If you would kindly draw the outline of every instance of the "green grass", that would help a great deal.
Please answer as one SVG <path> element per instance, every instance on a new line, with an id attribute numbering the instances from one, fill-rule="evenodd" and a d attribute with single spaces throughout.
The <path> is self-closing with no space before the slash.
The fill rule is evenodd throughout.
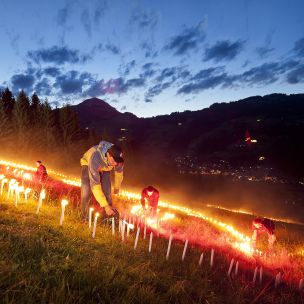
<path id="1" fill-rule="evenodd" d="M 85 223 L 80 222 L 77 211 L 67 205 L 64 226 L 59 227 L 60 207 L 57 201 L 44 202 L 39 216 L 35 214 L 37 201 L 22 202 L 16 208 L 12 201 L 7 201 L 5 194 L 0 200 L 0 303 L 142 303 L 282 303 L 304 303 L 300 293 L 292 287 L 283 285 L 276 291 L 273 286 L 273 278 L 267 277 L 262 285 L 253 286 L 250 282 L 252 278 L 252 271 L 241 267 L 239 277 L 227 278 L 229 262 L 226 256 L 216 253 L 214 268 L 209 267 L 210 250 L 206 250 L 203 265 L 199 267 L 198 262 L 201 251 L 197 248 L 190 248 L 185 261 L 181 262 L 183 244 L 174 241 L 169 261 L 165 260 L 168 240 L 154 237 L 152 253 L 148 254 L 148 239 L 143 241 L 142 234 L 135 251 L 133 247 L 135 235 L 134 231 L 123 244 L 116 228 L 116 235 L 112 237 L 111 228 L 99 224 L 95 240 L 91 236 L 91 232 Z"/>

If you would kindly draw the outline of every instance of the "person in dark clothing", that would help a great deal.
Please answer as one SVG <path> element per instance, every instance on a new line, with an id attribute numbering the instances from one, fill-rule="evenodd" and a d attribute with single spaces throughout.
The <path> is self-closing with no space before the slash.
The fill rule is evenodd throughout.
<path id="1" fill-rule="evenodd" d="M 275 226 L 274 222 L 272 220 L 265 218 L 257 218 L 253 220 L 252 225 L 253 234 L 252 237 L 252 246 L 255 250 L 257 241 L 258 235 L 263 233 L 267 233 L 268 237 L 268 240 L 269 250 L 273 249 L 274 242 L 276 241 L 276 238 L 274 234 Z"/>
<path id="2" fill-rule="evenodd" d="M 146 202 L 148 206 L 148 211 L 150 212 L 152 216 L 156 216 L 157 212 L 158 203 L 159 199 L 159 191 L 153 187 L 152 186 L 148 186 L 142 190 L 141 199 L 141 204 L 144 210 L 147 210 L 146 206 Z"/>
<path id="3" fill-rule="evenodd" d="M 36 160 L 36 164 L 37 170 L 35 173 L 35 177 L 36 181 L 40 183 L 44 183 L 47 180 L 48 176 L 46 168 L 39 159 L 37 162 Z"/>

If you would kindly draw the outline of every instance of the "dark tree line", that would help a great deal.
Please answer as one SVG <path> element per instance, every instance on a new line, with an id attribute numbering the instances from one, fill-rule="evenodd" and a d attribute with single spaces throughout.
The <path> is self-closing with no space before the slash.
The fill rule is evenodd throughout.
<path id="1" fill-rule="evenodd" d="M 94 132 L 81 129 L 77 115 L 70 105 L 65 105 L 61 108 L 52 109 L 47 99 L 41 101 L 36 93 L 29 97 L 21 90 L 15 98 L 10 90 L 7 88 L 0 93 L 0 154 L 7 152 L 14 153 L 19 156 L 22 154 L 27 158 L 33 156 L 48 155 L 64 151 L 66 154 L 76 150 L 77 157 L 89 145 L 95 143 L 96 139 Z"/>

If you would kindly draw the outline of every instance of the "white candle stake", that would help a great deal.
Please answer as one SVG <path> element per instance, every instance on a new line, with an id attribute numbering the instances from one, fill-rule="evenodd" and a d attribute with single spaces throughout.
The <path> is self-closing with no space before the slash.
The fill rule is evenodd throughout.
<path id="1" fill-rule="evenodd" d="M 129 223 L 125 223 L 127 227 L 127 237 L 129 237 L 130 231 L 130 227 Z"/>
<path id="2" fill-rule="evenodd" d="M 170 254 L 171 247 L 173 236 L 174 235 L 170 234 L 170 238 L 169 239 L 167 251 L 166 256 L 166 260 L 170 259 L 169 258 L 169 254 Z"/>
<path id="3" fill-rule="evenodd" d="M 210 267 L 213 267 L 214 261 L 214 249 L 211 250 L 210 263 Z"/>
<path id="4" fill-rule="evenodd" d="M 40 210 L 40 209 L 42 206 L 42 202 L 46 195 L 45 194 L 45 190 L 43 189 L 40 193 L 37 206 L 36 214 L 38 214 Z"/>
<path id="5" fill-rule="evenodd" d="M 96 211 L 95 215 L 93 228 L 92 237 L 95 238 L 96 232 L 97 222 L 98 216 L 99 218 L 99 213 L 97 212 Z"/>
<path id="6" fill-rule="evenodd" d="M 122 222 L 121 232 L 122 236 L 122 241 L 124 241 L 125 235 L 124 237 L 125 231 L 125 223 L 123 220 Z"/>
<path id="7" fill-rule="evenodd" d="M 182 257 L 182 261 L 184 261 L 187 249 L 188 245 L 188 240 L 186 240 L 184 246 Z"/>
<path id="8" fill-rule="evenodd" d="M 264 268 L 260 267 L 260 271 L 259 275 L 260 273 L 259 279 L 259 283 L 262 284 L 263 276 L 263 269 Z"/>
<path id="9" fill-rule="evenodd" d="M 67 204 L 68 206 L 68 201 L 64 199 L 64 200 L 61 201 L 61 211 L 60 222 L 60 226 L 64 225 L 63 224 L 64 218 L 65 208 Z"/>
<path id="10" fill-rule="evenodd" d="M 153 233 L 154 232 L 150 232 L 149 248 L 149 254 L 151 252 L 152 248 Z"/>
<path id="11" fill-rule="evenodd" d="M 204 254 L 203 252 L 200 256 L 199 262 L 199 266 L 201 266 L 203 261 Z"/>
<path id="12" fill-rule="evenodd" d="M 280 285 L 281 281 L 281 272 L 280 272 L 276 275 L 275 282 L 275 288 L 276 288 Z"/>
<path id="13" fill-rule="evenodd" d="M 304 282 L 303 279 L 300 279 L 299 284 L 299 290 L 301 291 L 302 290 L 304 286 Z"/>
<path id="14" fill-rule="evenodd" d="M 29 188 L 27 188 L 24 193 L 25 199 L 27 202 L 28 200 L 28 194 L 30 193 L 31 189 Z"/>
<path id="15" fill-rule="evenodd" d="M 255 284 L 258 270 L 258 267 L 256 267 L 254 271 L 254 273 L 252 283 Z"/>
<path id="16" fill-rule="evenodd" d="M 144 231 L 144 237 L 142 238 L 146 239 L 146 231 L 147 227 L 145 222 Z"/>
<path id="17" fill-rule="evenodd" d="M 92 214 L 94 210 L 93 206 L 92 208 L 91 206 L 89 209 L 89 216 L 88 214 L 89 219 L 88 217 L 89 223 L 89 228 L 91 228 L 92 222 Z"/>
<path id="18" fill-rule="evenodd" d="M 138 226 L 135 240 L 134 247 L 134 251 L 136 249 L 138 241 L 140 231 L 140 227 L 139 228 Z"/>
<path id="19" fill-rule="evenodd" d="M 121 233 L 122 220 L 120 218 L 119 220 L 119 225 L 118 230 L 119 228 L 119 233 Z"/>
<path id="20" fill-rule="evenodd" d="M 8 181 L 8 179 L 4 178 L 3 180 L 2 178 L 1 185 L 1 196 L 3 194 L 3 190 L 4 186 Z"/>
<path id="21" fill-rule="evenodd" d="M 232 270 L 234 263 L 234 258 L 232 258 L 230 264 L 229 269 L 227 274 L 229 277 Z"/>
<path id="22" fill-rule="evenodd" d="M 237 260 L 235 268 L 235 276 L 239 275 L 238 274 L 239 263 Z"/>
<path id="23" fill-rule="evenodd" d="M 112 221 L 112 235 L 115 235 L 115 219 L 113 216 Z"/>

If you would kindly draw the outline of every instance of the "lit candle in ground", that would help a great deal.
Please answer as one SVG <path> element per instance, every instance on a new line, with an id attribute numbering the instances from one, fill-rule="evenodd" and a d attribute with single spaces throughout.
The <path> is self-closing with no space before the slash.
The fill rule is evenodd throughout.
<path id="1" fill-rule="evenodd" d="M 201 266 L 203 261 L 204 254 L 203 252 L 200 256 L 199 262 L 199 266 Z"/>
<path id="2" fill-rule="evenodd" d="M 60 222 L 60 226 L 61 226 L 63 225 L 65 210 L 66 205 L 68 205 L 68 201 L 64 199 L 64 200 L 61 201 L 61 211 Z"/>
<path id="3" fill-rule="evenodd" d="M 99 212 L 95 213 L 94 223 L 93 228 L 92 237 L 95 238 L 96 232 L 97 222 L 98 216 L 99 218 L 99 213 L 97 213 Z"/>
<path id="4" fill-rule="evenodd" d="M 263 276 L 263 269 L 264 268 L 260 267 L 259 278 L 259 283 L 262 284 Z"/>
<path id="5" fill-rule="evenodd" d="M 276 288 L 280 285 L 281 281 L 281 272 L 280 272 L 276 275 L 275 282 L 275 288 Z"/>
<path id="6" fill-rule="evenodd" d="M 147 227 L 145 222 L 144 231 L 144 237 L 142 238 L 146 239 L 146 233 Z"/>
<path id="7" fill-rule="evenodd" d="M 210 267 L 213 267 L 214 261 L 214 249 L 211 250 L 210 263 Z"/>
<path id="8" fill-rule="evenodd" d="M 119 223 L 119 225 L 118 230 L 119 228 L 119 233 L 121 233 L 122 224 L 122 220 L 120 218 Z"/>
<path id="9" fill-rule="evenodd" d="M 14 186 L 16 182 L 16 181 L 15 179 L 11 179 L 9 183 L 7 197 L 7 199 L 9 199 L 12 193 L 15 186 Z"/>
<path id="10" fill-rule="evenodd" d="M 42 208 L 42 202 L 44 198 L 45 200 L 45 190 L 43 189 L 40 193 L 37 206 L 36 214 L 38 214 L 40 210 L 41 206 Z"/>
<path id="11" fill-rule="evenodd" d="M 93 206 L 92 208 L 91 206 L 89 209 L 89 213 L 88 217 L 89 215 L 88 221 L 89 219 L 89 228 L 91 228 L 92 222 L 92 214 L 94 210 Z"/>
<path id="12" fill-rule="evenodd" d="M 113 216 L 112 221 L 112 235 L 115 235 L 115 219 Z"/>
<path id="13" fill-rule="evenodd" d="M 122 237 L 122 241 L 124 241 L 125 235 L 124 236 L 125 232 L 125 223 L 126 222 L 122 221 L 121 232 Z"/>
<path id="14" fill-rule="evenodd" d="M 25 198 L 26 202 L 28 199 L 28 195 L 31 191 L 31 189 L 29 188 L 27 188 L 24 193 Z"/>
<path id="15" fill-rule="evenodd" d="M 170 234 L 170 238 L 169 239 L 167 251 L 166 256 L 166 260 L 170 259 L 169 258 L 171 247 L 172 242 L 173 238 L 173 236 L 174 235 Z"/>
<path id="16" fill-rule="evenodd" d="M 258 267 L 256 267 L 254 271 L 254 273 L 252 283 L 255 284 L 258 270 Z"/>
<path id="17" fill-rule="evenodd" d="M 235 270 L 235 276 L 239 275 L 238 274 L 239 264 L 238 260 L 236 263 Z"/>
<path id="18" fill-rule="evenodd" d="M 182 261 L 184 261 L 187 249 L 188 245 L 188 240 L 186 240 L 185 243 L 182 256 Z"/>
<path id="19" fill-rule="evenodd" d="M 19 201 L 20 201 L 20 193 L 23 192 L 24 192 L 24 187 L 22 186 L 18 187 L 16 187 L 15 192 L 15 206 L 17 206 Z"/>
<path id="20" fill-rule="evenodd" d="M 4 186 L 8 181 L 7 177 L 6 179 L 5 177 L 3 180 L 2 178 L 1 185 L 1 196 L 3 194 L 3 190 Z"/>
<path id="21" fill-rule="evenodd" d="M 229 269 L 227 275 L 230 276 L 234 263 L 234 258 L 232 258 L 230 264 Z"/>
<path id="22" fill-rule="evenodd" d="M 127 227 L 127 231 L 126 236 L 129 237 L 130 231 L 130 224 L 126 222 L 125 224 Z"/>
<path id="23" fill-rule="evenodd" d="M 137 245 L 140 232 L 140 227 L 138 227 L 137 230 L 136 236 L 134 244 L 134 251 L 136 249 Z"/>
<path id="24" fill-rule="evenodd" d="M 153 234 L 153 232 L 150 232 L 149 248 L 149 254 L 151 252 L 152 248 Z"/>

